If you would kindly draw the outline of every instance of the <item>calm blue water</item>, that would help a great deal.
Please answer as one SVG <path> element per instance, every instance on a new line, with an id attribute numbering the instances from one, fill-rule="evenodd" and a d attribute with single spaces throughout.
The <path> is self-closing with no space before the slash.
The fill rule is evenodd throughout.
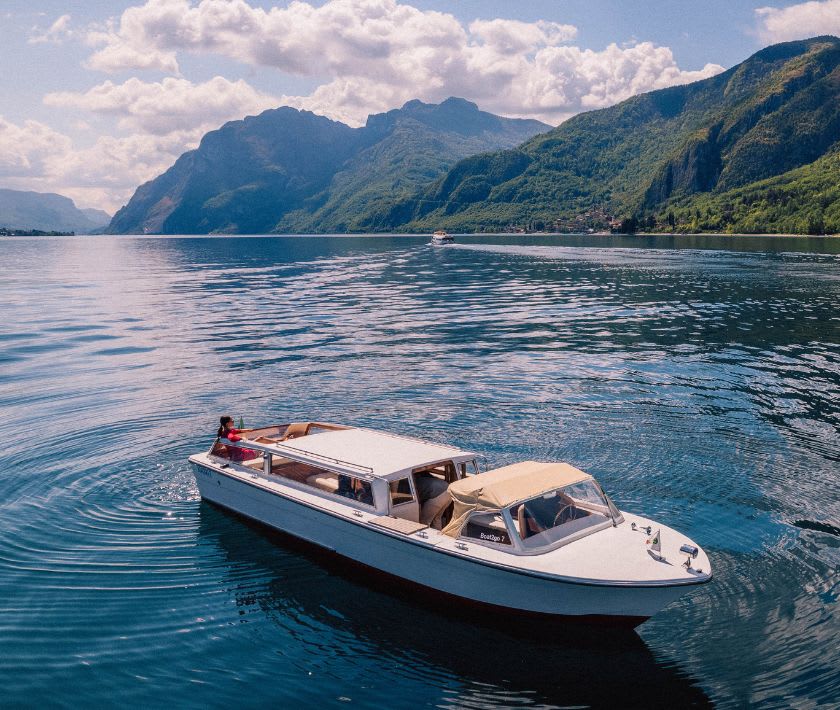
<path id="1" fill-rule="evenodd" d="M 0 399 L 6 431 L 0 466 L 0 705 L 284 706 L 496 707 L 716 705 L 829 706 L 840 697 L 840 462 L 840 241 L 703 238 L 472 238 L 435 250 L 416 238 L 130 238 L 4 239 L 0 245 Z M 630 634 L 569 629 L 543 634 L 501 619 L 481 626 L 322 564 L 264 530 L 200 502 L 185 457 L 208 446 L 220 412 L 244 417 L 246 425 L 295 419 L 333 420 L 387 429 L 482 451 L 491 466 L 526 458 L 567 460 L 597 475 L 622 508 L 651 515 L 695 538 L 711 555 L 717 577 Z"/>

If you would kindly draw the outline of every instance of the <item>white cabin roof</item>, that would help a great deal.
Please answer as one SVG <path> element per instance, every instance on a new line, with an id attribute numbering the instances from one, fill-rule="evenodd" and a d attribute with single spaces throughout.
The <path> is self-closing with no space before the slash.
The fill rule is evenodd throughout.
<path id="1" fill-rule="evenodd" d="M 281 442 L 276 448 L 292 457 L 312 460 L 326 466 L 332 463 L 340 465 L 345 464 L 364 470 L 372 476 L 383 477 L 445 460 L 463 461 L 474 458 L 476 454 L 448 446 L 430 443 L 407 437 L 361 428 L 349 428 L 340 430 L 317 433 Z"/>

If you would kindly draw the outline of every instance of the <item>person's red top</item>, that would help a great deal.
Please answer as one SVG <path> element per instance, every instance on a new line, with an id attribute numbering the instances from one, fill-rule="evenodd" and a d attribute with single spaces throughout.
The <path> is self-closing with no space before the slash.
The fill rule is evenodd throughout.
<path id="1" fill-rule="evenodd" d="M 232 442 L 237 442 L 241 440 L 241 436 L 238 435 L 240 430 L 233 428 L 227 430 L 224 436 L 227 439 Z"/>
<path id="2" fill-rule="evenodd" d="M 231 446 L 229 449 L 230 459 L 236 461 L 240 461 L 252 459 L 258 457 L 258 452 L 253 450 L 236 446 Z M 227 439 L 229 442 L 234 443 L 241 441 L 240 430 L 233 428 L 226 431 L 223 438 Z"/>

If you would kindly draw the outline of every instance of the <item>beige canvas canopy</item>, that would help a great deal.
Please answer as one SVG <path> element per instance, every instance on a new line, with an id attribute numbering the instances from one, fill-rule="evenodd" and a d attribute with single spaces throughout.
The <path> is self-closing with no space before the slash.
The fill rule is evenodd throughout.
<path id="1" fill-rule="evenodd" d="M 592 476 L 566 463 L 547 463 L 531 461 L 524 461 L 456 481 L 448 487 L 454 502 L 453 518 L 442 532 L 453 537 L 457 537 L 469 513 L 476 511 L 497 511 L 517 503 L 565 486 L 592 479 Z"/>

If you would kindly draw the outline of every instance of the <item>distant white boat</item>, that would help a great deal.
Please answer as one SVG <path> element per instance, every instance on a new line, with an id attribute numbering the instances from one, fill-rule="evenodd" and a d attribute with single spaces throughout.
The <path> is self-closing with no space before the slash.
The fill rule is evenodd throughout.
<path id="1" fill-rule="evenodd" d="M 522 462 L 479 474 L 474 453 L 379 431 L 315 422 L 301 422 L 242 431 L 239 443 L 218 438 L 208 452 L 190 456 L 201 497 L 265 524 L 412 587 L 445 596 L 450 601 L 478 605 L 493 613 L 599 619 L 634 627 L 694 587 L 712 579 L 710 563 L 705 553 L 683 534 L 651 520 L 619 511 L 592 476 L 566 463 Z"/>
<path id="2" fill-rule="evenodd" d="M 430 243 L 433 245 L 440 245 L 454 243 L 454 237 L 443 230 L 438 230 L 433 233 L 432 238 Z"/>

